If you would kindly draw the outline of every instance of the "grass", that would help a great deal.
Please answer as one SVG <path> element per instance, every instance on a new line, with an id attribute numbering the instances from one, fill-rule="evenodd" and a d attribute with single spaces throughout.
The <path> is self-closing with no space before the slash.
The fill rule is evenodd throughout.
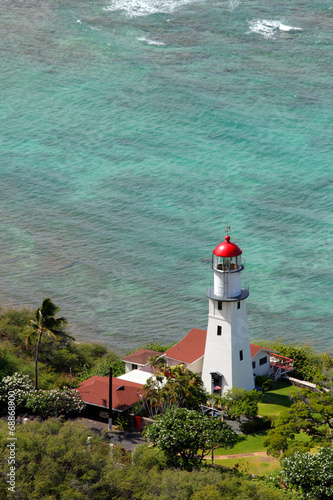
<path id="1" fill-rule="evenodd" d="M 258 411 L 259 415 L 263 416 L 272 417 L 278 416 L 281 412 L 287 409 L 291 406 L 292 402 L 289 397 L 291 394 L 296 393 L 297 389 L 289 384 L 285 382 L 276 382 L 272 390 L 264 394 L 262 401 L 258 405 Z"/>
<path id="2" fill-rule="evenodd" d="M 297 390 L 295 387 L 285 382 L 275 382 L 272 390 L 264 394 L 262 401 L 259 405 L 259 415 L 273 417 L 277 416 L 283 411 L 287 409 L 291 406 L 292 402 L 288 396 Z M 269 430 L 265 430 L 255 433 L 255 434 L 243 435 L 243 439 L 231 449 L 220 448 L 214 451 L 214 456 L 223 455 L 229 455 L 251 453 L 265 451 L 267 449 L 263 446 L 263 442 Z M 236 462 L 245 461 L 249 461 L 255 465 L 260 458 L 265 462 L 264 457 L 247 457 L 246 459 L 222 459 L 219 463 L 223 464 L 227 466 L 227 460 L 236 460 Z M 296 440 L 303 442 L 308 440 L 308 436 L 302 432 L 295 437 Z M 269 469 L 268 462 L 266 457 L 266 465 L 263 465 L 263 468 Z"/>
<path id="3" fill-rule="evenodd" d="M 224 455 L 237 454 L 250 453 L 264 451 L 267 449 L 263 445 L 263 441 L 266 436 L 268 431 L 264 430 L 256 433 L 242 436 L 244 439 L 238 443 L 231 449 L 219 448 L 214 451 L 214 455 Z"/>
<path id="4" fill-rule="evenodd" d="M 252 457 L 239 458 L 227 459 L 218 459 L 214 460 L 215 464 L 221 465 L 226 467 L 235 468 L 244 473 L 251 474 L 268 477 L 273 473 L 281 470 L 280 462 L 278 458 L 275 458 L 266 456 L 258 457 L 254 456 Z"/>

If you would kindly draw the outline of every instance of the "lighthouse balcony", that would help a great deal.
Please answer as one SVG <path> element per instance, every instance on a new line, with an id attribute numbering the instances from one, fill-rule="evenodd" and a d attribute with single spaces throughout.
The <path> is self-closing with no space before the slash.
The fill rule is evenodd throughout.
<path id="1" fill-rule="evenodd" d="M 212 299 L 227 302 L 231 302 L 238 301 L 246 299 L 249 295 L 249 286 L 246 282 L 241 289 L 241 293 L 236 296 L 230 297 L 225 294 L 225 293 L 221 294 L 217 294 L 213 287 L 208 287 L 207 290 L 207 296 Z"/>

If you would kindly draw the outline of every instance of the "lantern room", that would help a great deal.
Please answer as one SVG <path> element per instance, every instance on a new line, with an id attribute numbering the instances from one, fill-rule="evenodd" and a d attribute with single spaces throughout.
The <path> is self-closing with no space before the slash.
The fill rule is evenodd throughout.
<path id="1" fill-rule="evenodd" d="M 224 242 L 220 243 L 213 251 L 212 264 L 213 269 L 218 271 L 227 272 L 238 271 L 242 270 L 241 259 L 242 250 L 235 244 L 230 241 L 230 237 L 231 236 L 227 235 Z"/>

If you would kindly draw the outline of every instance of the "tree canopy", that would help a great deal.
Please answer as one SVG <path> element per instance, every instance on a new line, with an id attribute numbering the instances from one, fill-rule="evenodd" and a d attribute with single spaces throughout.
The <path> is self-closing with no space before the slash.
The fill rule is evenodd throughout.
<path id="1" fill-rule="evenodd" d="M 155 371 L 155 377 L 150 377 L 144 387 L 142 401 L 142 405 L 147 414 L 152 417 L 158 414 L 164 413 L 168 409 L 173 408 L 184 407 L 190 409 L 199 409 L 201 404 L 205 404 L 207 400 L 208 395 L 204 389 L 202 381 L 199 375 L 194 373 L 188 369 L 184 369 L 183 365 L 179 365 L 170 367 L 153 359 L 152 361 Z"/>
<path id="2" fill-rule="evenodd" d="M 231 428 L 231 427 L 220 419 L 202 415 L 200 412 L 183 408 L 177 408 L 172 410 L 168 410 L 165 414 L 160 416 L 148 429 L 146 435 L 147 440 L 152 443 L 166 453 L 169 463 L 182 466 L 186 469 L 191 469 L 198 461 L 196 457 L 200 451 L 199 461 L 201 462 L 204 456 L 210 451 L 218 447 L 232 448 L 238 440 L 237 434 Z"/>
<path id="3" fill-rule="evenodd" d="M 240 388 L 234 387 L 226 392 L 221 398 L 218 398 L 218 403 L 227 411 L 231 418 L 235 418 L 239 421 L 242 416 L 252 419 L 258 415 L 258 402 L 260 402 L 262 398 L 262 393 L 255 390 L 248 390 Z"/>
<path id="4" fill-rule="evenodd" d="M 293 398 L 293 403 L 289 409 L 281 413 L 272 424 L 272 428 L 264 442 L 268 454 L 278 457 L 281 453 L 292 452 L 298 449 L 305 450 L 317 446 L 331 446 L 333 443 L 333 394 L 331 390 L 319 385 L 316 392 L 308 390 L 301 390 Z M 301 430 L 308 435 L 309 439 L 307 443 L 300 443 L 294 438 Z"/>

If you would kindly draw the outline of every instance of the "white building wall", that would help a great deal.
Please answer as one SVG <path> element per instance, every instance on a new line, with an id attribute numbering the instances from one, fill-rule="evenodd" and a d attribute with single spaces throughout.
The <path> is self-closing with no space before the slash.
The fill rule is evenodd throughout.
<path id="1" fill-rule="evenodd" d="M 203 363 L 203 357 L 201 357 L 201 358 L 190 364 L 188 362 L 187 367 L 187 368 L 194 373 L 196 373 L 200 376 L 202 375 Z"/>
<path id="2" fill-rule="evenodd" d="M 252 358 L 252 362 L 255 362 L 255 368 L 253 368 L 253 372 L 257 375 L 268 375 L 268 374 L 270 367 L 270 353 L 264 350 L 261 351 L 260 351 Z M 260 359 L 265 358 L 263 357 L 267 357 L 267 363 L 260 365 Z"/>
<path id="3" fill-rule="evenodd" d="M 244 300 L 239 302 L 239 310 L 237 306 L 238 302 L 222 302 L 222 311 L 218 310 L 218 300 L 209 299 L 209 313 L 206 343 L 202 377 L 204 385 L 207 391 L 211 392 L 211 372 L 218 372 L 223 375 L 222 382 L 222 387 L 223 391 L 227 390 L 235 386 L 249 390 L 254 388 L 254 383 L 246 316 L 246 305 Z M 218 330 L 218 326 L 221 326 L 221 335 L 217 334 Z M 242 351 L 242 361 L 240 358 L 240 351 Z"/>

